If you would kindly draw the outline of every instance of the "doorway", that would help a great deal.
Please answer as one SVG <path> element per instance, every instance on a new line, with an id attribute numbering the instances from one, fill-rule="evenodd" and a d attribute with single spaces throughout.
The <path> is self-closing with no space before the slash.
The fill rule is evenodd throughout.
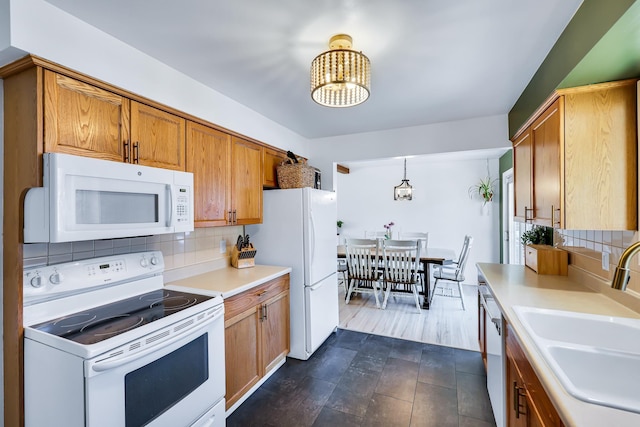
<path id="1" fill-rule="evenodd" d="M 503 208 L 502 217 L 502 253 L 503 251 L 502 263 L 507 264 L 520 264 L 519 250 L 515 228 L 514 213 L 515 208 L 514 201 L 514 182 L 513 167 L 502 174 L 502 191 L 503 197 L 502 210 Z"/>

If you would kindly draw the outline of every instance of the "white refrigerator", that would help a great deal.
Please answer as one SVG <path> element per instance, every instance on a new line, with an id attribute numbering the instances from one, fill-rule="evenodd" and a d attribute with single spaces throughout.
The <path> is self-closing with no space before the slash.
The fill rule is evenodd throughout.
<path id="1" fill-rule="evenodd" d="M 245 226 L 245 230 L 257 250 L 255 262 L 259 264 L 289 266 L 293 268 L 290 277 L 290 357 L 303 360 L 307 360 L 338 326 L 338 312 L 339 308 L 337 283 L 336 226 L 337 216 L 336 193 L 310 188 L 266 190 L 263 195 L 264 205 L 263 224 Z"/>

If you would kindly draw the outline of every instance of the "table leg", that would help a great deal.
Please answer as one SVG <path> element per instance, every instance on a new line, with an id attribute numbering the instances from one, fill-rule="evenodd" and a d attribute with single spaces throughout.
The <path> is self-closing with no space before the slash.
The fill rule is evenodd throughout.
<path id="1" fill-rule="evenodd" d="M 430 284 L 429 280 L 430 276 L 430 263 L 426 262 L 423 262 L 423 290 L 424 298 L 422 306 L 423 309 L 428 310 L 430 307 L 429 299 L 430 301 Z"/>

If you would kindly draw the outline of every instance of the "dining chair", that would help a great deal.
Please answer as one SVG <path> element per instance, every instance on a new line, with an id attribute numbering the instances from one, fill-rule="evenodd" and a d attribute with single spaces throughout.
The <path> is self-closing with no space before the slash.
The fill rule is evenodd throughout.
<path id="1" fill-rule="evenodd" d="M 433 276 L 436 279 L 431 293 L 430 304 L 435 295 L 460 298 L 461 300 L 463 310 L 465 310 L 464 296 L 461 284 L 465 280 L 464 271 L 469 253 L 473 243 L 473 237 L 467 234 L 464 239 L 463 245 L 457 261 L 455 261 L 449 264 L 439 265 L 435 265 Z M 440 293 L 436 294 L 438 281 L 443 281 L 441 280 L 457 282 L 458 292 L 457 296 L 453 291 L 447 293 L 441 285 L 440 289 Z"/>
<path id="2" fill-rule="evenodd" d="M 338 286 L 343 285 L 345 292 L 345 297 L 348 290 L 348 270 L 347 263 L 346 259 L 342 258 L 337 258 L 337 270 Z"/>
<path id="3" fill-rule="evenodd" d="M 348 287 L 345 303 L 349 304 L 351 297 L 353 293 L 373 293 L 376 301 L 376 307 L 380 307 L 378 295 L 378 282 L 380 279 L 380 273 L 378 260 L 380 244 L 378 239 L 348 239 L 346 242 L 346 251 Z"/>
<path id="4" fill-rule="evenodd" d="M 368 239 L 385 239 L 386 237 L 386 231 L 365 231 L 365 238 Z"/>
<path id="5" fill-rule="evenodd" d="M 390 295 L 398 296 L 402 295 L 406 296 L 408 288 L 412 291 L 417 309 L 421 313 L 418 290 L 419 276 L 418 269 L 420 262 L 421 245 L 419 240 L 382 240 L 382 249 L 384 264 L 383 283 L 385 294 L 381 308 L 385 309 Z M 404 287 L 404 294 L 396 291 L 400 291 L 399 287 Z"/>
<path id="6" fill-rule="evenodd" d="M 426 250 L 428 246 L 428 242 L 429 232 L 399 232 L 399 240 L 418 240 L 421 242 L 422 252 Z"/>
<path id="7" fill-rule="evenodd" d="M 422 254 L 426 252 L 428 246 L 428 242 L 429 232 L 399 232 L 399 240 L 419 240 L 421 244 L 421 248 Z M 421 263 L 418 270 L 419 274 L 419 280 L 420 286 L 424 287 L 423 278 L 423 269 Z"/>

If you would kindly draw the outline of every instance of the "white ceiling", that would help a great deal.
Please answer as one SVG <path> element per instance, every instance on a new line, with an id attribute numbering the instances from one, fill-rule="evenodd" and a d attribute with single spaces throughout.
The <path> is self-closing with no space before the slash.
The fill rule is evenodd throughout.
<path id="1" fill-rule="evenodd" d="M 46 0 L 58 7 L 307 138 L 315 138 L 412 126 L 508 113 L 583 0 L 192 0 L 108 0 Z M 309 95 L 309 67 L 312 59 L 327 48 L 329 38 L 339 32 L 353 36 L 353 47 L 370 57 L 372 68 L 371 96 L 364 104 L 346 109 L 333 109 L 315 104 Z"/>

